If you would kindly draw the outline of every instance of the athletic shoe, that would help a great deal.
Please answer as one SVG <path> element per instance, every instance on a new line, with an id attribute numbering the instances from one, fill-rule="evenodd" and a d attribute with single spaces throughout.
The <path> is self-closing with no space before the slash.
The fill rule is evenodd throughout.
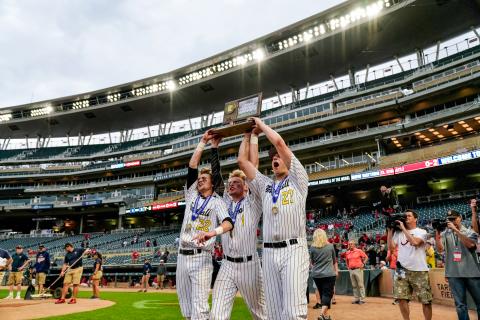
<path id="1" fill-rule="evenodd" d="M 143 292 L 142 288 L 141 290 L 136 291 L 138 292 Z"/>
<path id="2" fill-rule="evenodd" d="M 360 305 L 361 305 L 366 303 L 367 302 L 361 300 L 356 303 Z"/>
<path id="3" fill-rule="evenodd" d="M 144 289 L 146 290 L 142 291 L 146 293 L 147 291 L 147 289 Z"/>
<path id="4" fill-rule="evenodd" d="M 64 304 L 65 303 L 65 299 L 57 299 L 55 302 L 55 304 Z"/>
<path id="5" fill-rule="evenodd" d="M 398 305 L 399 303 L 399 302 L 396 298 L 392 303 L 392 305 Z"/>
<path id="6" fill-rule="evenodd" d="M 352 304 L 359 304 L 359 301 L 358 300 L 354 300 L 353 302 L 352 300 Z"/>
<path id="7" fill-rule="evenodd" d="M 320 320 L 331 320 L 331 317 L 330 316 L 320 315 L 321 316 L 317 319 Z"/>
<path id="8" fill-rule="evenodd" d="M 21 296 L 19 295 L 17 295 L 15 299 L 17 300 L 21 300 Z"/>
<path id="9" fill-rule="evenodd" d="M 316 303 L 314 307 L 313 305 L 313 309 L 319 309 L 323 306 L 319 303 Z"/>
<path id="10" fill-rule="evenodd" d="M 332 299 L 331 303 L 335 305 L 336 304 L 336 300 L 334 299 Z"/>
<path id="11" fill-rule="evenodd" d="M 76 300 L 77 299 L 74 298 L 70 299 L 71 300 L 67 303 L 70 304 L 76 304 Z"/>

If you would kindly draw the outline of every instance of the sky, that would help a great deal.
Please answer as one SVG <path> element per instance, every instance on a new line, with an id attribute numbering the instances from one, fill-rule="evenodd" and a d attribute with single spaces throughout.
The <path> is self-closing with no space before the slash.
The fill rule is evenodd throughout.
<path id="1" fill-rule="evenodd" d="M 200 60 L 242 44 L 315 14 L 342 2 L 342 0 L 216 0 L 62 0 L 39 1 L 35 0 L 0 0 L 0 108 L 50 99 L 96 90 L 164 73 Z"/>

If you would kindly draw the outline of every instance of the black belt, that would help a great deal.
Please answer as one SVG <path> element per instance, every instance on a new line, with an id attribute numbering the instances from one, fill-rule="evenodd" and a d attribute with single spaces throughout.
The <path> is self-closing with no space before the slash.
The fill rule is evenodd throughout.
<path id="1" fill-rule="evenodd" d="M 235 258 L 224 255 L 224 258 L 229 261 L 231 262 L 240 263 L 251 261 L 254 258 L 251 255 L 246 257 L 246 259 L 242 257 Z"/>
<path id="2" fill-rule="evenodd" d="M 298 244 L 298 240 L 296 239 L 291 239 L 287 241 L 274 242 L 270 243 L 265 243 L 263 244 L 264 248 L 285 248 L 289 244 L 291 245 Z"/>
<path id="3" fill-rule="evenodd" d="M 185 255 L 192 255 L 201 253 L 203 251 L 200 249 L 191 249 L 187 250 L 183 249 L 180 249 L 179 252 L 180 254 Z"/>

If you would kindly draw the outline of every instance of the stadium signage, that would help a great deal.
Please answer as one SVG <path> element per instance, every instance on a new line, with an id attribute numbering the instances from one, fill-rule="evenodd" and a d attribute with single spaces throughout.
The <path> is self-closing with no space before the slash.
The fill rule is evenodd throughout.
<path id="1" fill-rule="evenodd" d="M 372 171 L 364 172 L 353 174 L 351 175 L 351 179 L 352 181 L 359 180 L 374 178 L 379 177 L 380 175 L 380 171 L 376 170 L 377 171 Z"/>
<path id="2" fill-rule="evenodd" d="M 147 206 L 126 209 L 126 214 L 132 214 L 143 213 L 151 211 L 160 211 L 168 209 L 177 208 L 183 205 L 185 205 L 185 202 L 166 202 L 168 203 L 158 204 L 154 204 Z"/>
<path id="3" fill-rule="evenodd" d="M 51 209 L 55 206 L 52 204 L 35 204 L 37 205 L 32 205 L 32 209 L 37 210 Z"/>
<path id="4" fill-rule="evenodd" d="M 154 182 L 160 181 L 183 176 L 187 175 L 188 171 L 187 169 L 180 169 L 182 170 L 174 171 L 175 172 L 161 173 L 157 174 L 154 178 Z"/>
<path id="5" fill-rule="evenodd" d="M 350 176 L 348 175 L 346 176 L 341 176 L 324 179 L 323 179 L 312 181 L 309 182 L 309 186 L 321 185 L 326 184 L 342 182 L 346 181 L 350 181 Z"/>
<path id="6" fill-rule="evenodd" d="M 178 202 L 166 202 L 168 203 L 158 204 L 153 204 L 152 206 L 152 210 L 155 211 L 167 209 L 173 208 L 177 208 L 179 206 Z"/>
<path id="7" fill-rule="evenodd" d="M 439 165 L 444 165 L 452 163 L 474 159 L 480 157 L 480 150 L 474 150 L 476 151 L 459 154 L 453 155 L 446 157 L 440 158 L 438 159 Z"/>
<path id="8" fill-rule="evenodd" d="M 100 205 L 102 202 L 102 200 L 87 200 L 89 201 L 84 201 L 82 202 L 82 206 L 89 206 Z"/>
<path id="9" fill-rule="evenodd" d="M 126 168 L 130 167 L 139 166 L 141 165 L 141 160 L 137 160 L 128 162 L 125 163 L 121 163 L 113 164 L 109 167 L 112 169 L 120 169 L 125 167 Z"/>
<path id="10" fill-rule="evenodd" d="M 428 168 L 438 166 L 438 159 L 430 159 L 432 160 L 428 160 L 411 164 L 407 164 L 403 166 L 397 167 L 395 169 L 395 174 L 397 174 L 409 172 Z"/>

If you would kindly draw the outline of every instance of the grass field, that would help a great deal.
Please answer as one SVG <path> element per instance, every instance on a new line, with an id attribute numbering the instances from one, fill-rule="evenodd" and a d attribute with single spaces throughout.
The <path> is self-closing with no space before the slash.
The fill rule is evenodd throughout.
<path id="1" fill-rule="evenodd" d="M 174 320 L 182 319 L 176 294 L 168 293 L 144 293 L 122 292 L 101 292 L 102 299 L 109 300 L 115 302 L 114 306 L 93 311 L 73 314 L 62 316 L 44 318 L 51 320 L 89 320 L 93 319 L 110 320 L 119 320 L 123 319 L 134 320 L 161 319 L 170 320 Z M 251 318 L 250 314 L 245 304 L 241 298 L 237 298 L 233 310 L 231 319 L 246 320 Z M 91 296 L 91 292 L 79 292 L 79 298 L 87 298 Z M 5 290 L 0 290 L 0 298 L 4 297 L 9 293 Z"/>

